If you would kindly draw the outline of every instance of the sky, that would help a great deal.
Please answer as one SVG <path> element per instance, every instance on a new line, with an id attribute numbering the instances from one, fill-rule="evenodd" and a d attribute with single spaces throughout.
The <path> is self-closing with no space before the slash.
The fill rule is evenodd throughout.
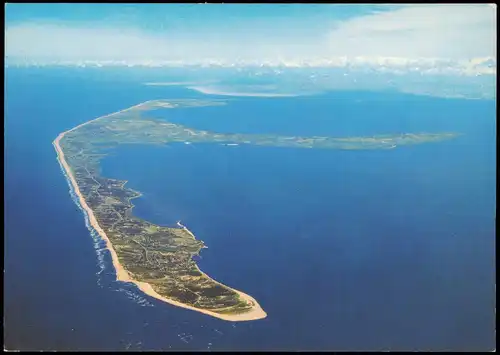
<path id="1" fill-rule="evenodd" d="M 496 74 L 496 43 L 496 5 L 482 4 L 349 5 L 335 4 L 114 4 L 6 4 L 6 60 L 40 63 L 96 61 L 105 64 L 152 64 L 158 63 L 239 65 L 331 66 L 360 65 L 394 67 L 421 66 L 431 69 L 442 66 L 459 66 L 465 71 L 480 66 L 485 74 Z"/>

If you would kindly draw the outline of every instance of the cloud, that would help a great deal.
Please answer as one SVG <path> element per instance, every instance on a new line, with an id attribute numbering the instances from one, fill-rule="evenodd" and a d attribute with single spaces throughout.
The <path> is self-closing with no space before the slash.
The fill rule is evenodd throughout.
<path id="1" fill-rule="evenodd" d="M 44 64 L 50 63 L 114 65 L 218 65 L 222 66 L 255 65 L 277 65 L 293 67 L 316 66 L 395 68 L 399 70 L 408 70 L 415 67 L 420 70 L 460 68 L 460 72 L 477 73 L 495 73 L 496 57 L 496 12 L 494 7 L 485 5 L 402 5 L 398 6 L 387 6 L 385 11 L 380 11 L 340 21 L 326 22 L 322 26 L 316 25 L 314 31 L 288 30 L 273 31 L 273 25 L 257 26 L 252 30 L 251 21 L 233 31 L 215 27 L 209 31 L 182 29 L 148 31 L 125 26 L 113 27 L 93 24 L 85 26 L 80 22 L 76 26 L 68 23 L 25 22 L 7 26 L 5 31 L 7 61 Z M 266 19 L 258 19 L 260 24 Z"/>
<path id="2" fill-rule="evenodd" d="M 332 31 L 328 35 L 331 54 L 340 54 L 350 56 L 425 58 L 469 59 L 476 57 L 491 57 L 496 56 L 496 11 L 487 5 L 411 5 L 394 10 L 358 17 L 342 22 Z"/>
<path id="3" fill-rule="evenodd" d="M 21 24 L 6 29 L 6 52 L 8 56 L 32 59 L 77 60 L 126 60 L 142 58 L 153 58 L 166 54 L 165 49 L 175 49 L 175 46 L 170 45 L 167 38 L 159 39 L 154 36 L 146 35 L 138 31 L 129 29 L 95 28 L 82 28 L 45 24 Z"/>

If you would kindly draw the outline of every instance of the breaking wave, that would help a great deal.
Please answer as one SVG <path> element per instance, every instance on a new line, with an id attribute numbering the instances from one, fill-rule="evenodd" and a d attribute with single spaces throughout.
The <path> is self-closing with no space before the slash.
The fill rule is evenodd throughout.
<path id="1" fill-rule="evenodd" d="M 150 302 L 137 291 L 136 290 L 135 285 L 131 284 L 126 284 L 132 286 L 135 288 L 128 289 L 124 287 L 121 287 L 115 290 L 115 291 L 124 293 L 128 299 L 133 301 L 133 302 L 142 307 L 154 307 L 154 305 Z"/>

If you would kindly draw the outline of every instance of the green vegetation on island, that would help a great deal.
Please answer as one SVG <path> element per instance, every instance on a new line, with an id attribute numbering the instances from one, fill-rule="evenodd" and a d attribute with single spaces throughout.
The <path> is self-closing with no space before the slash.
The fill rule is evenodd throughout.
<path id="1" fill-rule="evenodd" d="M 238 292 L 215 281 L 200 271 L 193 258 L 204 247 L 204 243 L 196 238 L 182 225 L 178 228 L 159 226 L 132 215 L 132 200 L 141 194 L 125 187 L 126 181 L 101 176 L 100 161 L 121 144 L 152 144 L 163 145 L 174 142 L 244 144 L 285 147 L 356 150 L 363 149 L 391 149 L 405 145 L 435 142 L 456 137 L 457 133 L 425 133 L 343 138 L 283 136 L 260 134 L 224 134 L 190 128 L 155 118 L 155 112 L 159 110 L 220 105 L 226 105 L 226 100 L 154 100 L 90 121 L 63 134 L 59 142 L 59 146 L 83 197 L 115 250 L 120 263 L 133 280 L 149 284 L 156 293 L 165 298 L 199 309 L 222 315 L 238 315 L 251 311 L 255 304 L 242 298 Z"/>

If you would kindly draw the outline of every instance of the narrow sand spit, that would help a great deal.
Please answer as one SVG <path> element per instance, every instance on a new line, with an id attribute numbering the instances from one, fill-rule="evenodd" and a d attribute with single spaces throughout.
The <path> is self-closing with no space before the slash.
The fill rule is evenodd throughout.
<path id="1" fill-rule="evenodd" d="M 106 242 L 106 247 L 109 251 L 112 257 L 113 266 L 115 268 L 118 281 L 134 283 L 141 291 L 150 296 L 170 304 L 180 307 L 196 311 L 221 319 L 229 321 L 247 321 L 265 318 L 267 315 L 254 298 L 244 293 L 224 285 L 212 279 L 216 283 L 230 289 L 238 294 L 244 300 L 252 305 L 251 311 L 245 313 L 233 315 L 220 314 L 207 310 L 194 307 L 163 297 L 153 290 L 150 284 L 134 280 L 129 275 L 120 263 L 117 255 L 113 247 L 111 242 L 104 231 L 99 225 L 93 212 L 87 204 L 79 188 L 70 168 L 65 159 L 64 154 L 59 144 L 60 140 L 68 133 L 93 121 L 114 115 L 140 106 L 146 103 L 146 102 L 115 113 L 97 118 L 82 124 L 68 131 L 62 133 L 57 137 L 53 143 L 58 154 L 58 158 L 65 170 L 69 178 L 82 207 L 86 211 L 91 225 Z M 181 226 L 188 232 L 194 237 L 194 236 L 185 226 Z M 197 267 L 200 272 L 206 277 L 211 278 L 204 273 Z"/>

